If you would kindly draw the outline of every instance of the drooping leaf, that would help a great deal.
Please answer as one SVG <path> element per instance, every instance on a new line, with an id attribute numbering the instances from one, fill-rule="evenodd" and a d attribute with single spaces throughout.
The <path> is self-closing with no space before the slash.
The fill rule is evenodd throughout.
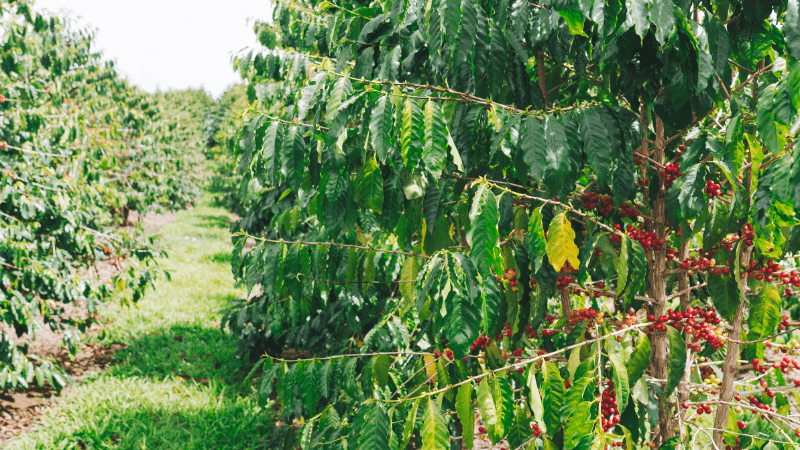
<path id="1" fill-rule="evenodd" d="M 490 439 L 494 436 L 493 442 L 495 443 L 504 437 L 510 432 L 513 421 L 514 413 L 514 397 L 512 389 L 507 380 L 502 378 L 494 378 L 492 385 L 492 389 L 497 415 L 497 422 L 493 433 L 490 433 Z"/>
<path id="2" fill-rule="evenodd" d="M 413 401 L 411 405 L 408 409 L 408 415 L 404 423 L 402 435 L 402 442 L 399 448 L 406 448 L 408 445 L 413 434 L 415 426 L 418 409 L 422 399 L 418 399 Z"/>
<path id="3" fill-rule="evenodd" d="M 401 142 L 402 154 L 404 165 L 408 171 L 413 171 L 418 165 L 422 158 L 424 142 L 423 137 L 424 124 L 422 111 L 417 103 L 411 99 L 407 99 L 404 104 L 402 117 L 401 138 Z"/>
<path id="4" fill-rule="evenodd" d="M 721 274 L 715 275 L 712 274 L 708 276 L 708 288 L 714 305 L 721 317 L 732 322 L 740 303 L 739 287 L 735 277 L 732 275 L 725 275 Z"/>
<path id="5" fill-rule="evenodd" d="M 673 3 L 669 0 L 652 0 L 650 7 L 650 19 L 656 26 L 656 39 L 662 46 L 666 45 L 668 37 L 669 37 L 673 30 L 675 21 L 673 9 Z"/>
<path id="6" fill-rule="evenodd" d="M 475 422 L 472 398 L 473 386 L 469 382 L 460 386 L 456 398 L 456 409 L 458 417 L 462 427 L 463 442 L 466 448 L 472 448 L 474 436 L 474 426 Z"/>
<path id="7" fill-rule="evenodd" d="M 575 235 L 566 212 L 561 212 L 552 219 L 549 226 L 548 231 L 546 247 L 546 252 L 550 262 L 556 271 L 561 271 L 562 267 L 568 262 L 574 270 L 581 266 L 578 257 L 579 251 L 578 247 L 574 244 Z"/>
<path id="8" fill-rule="evenodd" d="M 449 450 L 450 438 L 445 420 L 439 407 L 432 397 L 428 397 L 426 409 L 424 415 L 424 421 L 422 433 L 422 450 Z"/>
<path id="9" fill-rule="evenodd" d="M 486 377 L 481 379 L 477 389 L 478 410 L 481 414 L 483 423 L 488 432 L 489 436 L 493 436 L 498 422 L 497 410 L 496 409 L 491 387 Z"/>
<path id="10" fill-rule="evenodd" d="M 469 216 L 471 222 L 467 235 L 467 239 L 471 247 L 470 257 L 474 262 L 479 274 L 484 278 L 491 276 L 491 269 L 499 265 L 498 261 L 499 257 L 499 232 L 497 227 L 499 215 L 497 207 L 497 201 L 488 184 L 482 184 L 475 195 Z"/>
<path id="11" fill-rule="evenodd" d="M 425 104 L 424 114 L 425 138 L 422 159 L 428 172 L 431 174 L 436 184 L 442 173 L 446 159 L 447 149 L 447 128 L 439 106 L 434 102 L 430 100 Z"/>
<path id="12" fill-rule="evenodd" d="M 580 117 L 579 128 L 583 142 L 583 150 L 587 157 L 593 172 L 598 178 L 599 182 L 605 182 L 609 174 L 613 154 L 610 141 L 609 132 L 605 124 L 599 115 L 605 113 L 603 109 L 597 108 L 585 108 Z"/>
<path id="13" fill-rule="evenodd" d="M 359 187 L 360 196 L 363 200 L 363 205 L 381 215 L 384 201 L 383 180 L 380 167 L 374 157 L 367 159 L 361 169 L 361 173 Z"/>
<path id="14" fill-rule="evenodd" d="M 763 284 L 758 294 L 751 302 L 749 310 L 748 323 L 749 330 L 748 337 L 749 340 L 757 340 L 762 339 L 772 334 L 775 328 L 780 322 L 780 311 L 782 300 L 779 290 L 773 283 L 769 282 Z"/>
<path id="15" fill-rule="evenodd" d="M 649 365 L 651 353 L 650 342 L 648 336 L 643 333 L 639 333 L 637 337 L 637 342 L 628 362 L 627 366 L 629 385 L 631 391 L 636 382 L 643 376 L 648 365 Z"/>
<path id="16" fill-rule="evenodd" d="M 393 145 L 392 118 L 394 113 L 392 103 L 389 101 L 387 96 L 381 96 L 377 101 L 372 111 L 370 118 L 370 139 L 377 158 L 381 163 L 385 163 L 390 150 Z"/>
<path id="17" fill-rule="evenodd" d="M 686 363 L 687 350 L 686 345 L 681 336 L 679 331 L 671 327 L 667 327 L 667 331 L 669 342 L 669 357 L 667 382 L 664 389 L 664 396 L 670 396 L 680 382 L 684 374 Z"/>
<path id="18" fill-rule="evenodd" d="M 547 188 L 548 192 L 557 193 L 561 190 L 565 182 L 567 173 L 571 170 L 570 166 L 571 164 L 570 157 L 571 149 L 568 143 L 564 128 L 561 124 L 558 119 L 553 116 L 548 116 L 545 120 L 544 132 L 547 146 L 547 150 L 545 159 L 544 182 Z"/>
<path id="19" fill-rule="evenodd" d="M 390 427 L 389 418 L 381 403 L 374 403 L 365 417 L 366 423 L 360 428 L 360 436 L 358 450 L 381 450 L 389 448 L 389 437 L 392 432 Z"/>
<path id="20" fill-rule="evenodd" d="M 547 145 L 545 138 L 544 130 L 539 123 L 535 116 L 531 115 L 524 119 L 518 142 L 519 149 L 524 152 L 523 159 L 529 168 L 529 174 L 538 182 L 542 182 L 545 170 Z"/>

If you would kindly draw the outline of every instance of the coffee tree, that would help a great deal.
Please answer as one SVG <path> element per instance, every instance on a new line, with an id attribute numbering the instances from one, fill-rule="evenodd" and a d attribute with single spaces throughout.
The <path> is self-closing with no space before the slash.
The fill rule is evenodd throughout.
<path id="1" fill-rule="evenodd" d="M 99 306 L 109 298 L 138 300 L 161 272 L 153 262 L 160 253 L 152 238 L 136 227 L 121 228 L 133 210 L 143 214 L 152 209 L 180 209 L 195 199 L 199 189 L 195 173 L 204 149 L 200 116 L 214 102 L 202 91 L 169 92 L 153 95 L 132 88 L 94 48 L 94 34 L 52 15 L 34 9 L 32 2 L 0 0 L 0 329 L 0 390 L 26 388 L 35 381 L 60 390 L 66 382 L 63 372 L 55 364 L 27 351 L 43 326 L 64 335 L 64 346 L 74 355 L 79 347 L 82 332 L 96 321 Z M 98 276 L 102 266 L 110 276 L 100 281 Z"/>
<path id="2" fill-rule="evenodd" d="M 270 340 L 258 388 L 263 396 L 277 395 L 286 417 L 299 420 L 285 435 L 286 445 L 307 448 L 471 448 L 479 438 L 510 449 L 687 448 L 795 448 L 799 438 L 796 347 L 798 274 L 795 254 L 800 248 L 800 166 L 794 150 L 800 104 L 800 20 L 797 0 L 764 2 L 520 0 L 297 1 L 278 1 L 272 20 L 255 24 L 263 49 L 239 55 L 233 63 L 248 83 L 250 101 L 239 147 L 239 169 L 248 184 L 275 197 L 261 214 L 272 214 L 263 226 L 237 233 L 232 266 L 242 283 L 259 292 L 228 316 L 251 350 Z M 290 347 L 309 357 L 282 356 L 280 349 Z M 244 251 L 249 237 L 257 244 Z"/>

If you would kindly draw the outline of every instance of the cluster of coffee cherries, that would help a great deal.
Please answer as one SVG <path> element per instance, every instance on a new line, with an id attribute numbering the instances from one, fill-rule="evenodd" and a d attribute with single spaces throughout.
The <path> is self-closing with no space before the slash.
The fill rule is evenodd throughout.
<path id="1" fill-rule="evenodd" d="M 531 429 L 535 437 L 540 437 L 542 433 L 540 428 L 538 424 L 535 422 L 534 421 L 531 425 Z"/>
<path id="2" fill-rule="evenodd" d="M 708 414 L 712 414 L 712 409 L 709 404 L 705 403 L 706 402 L 702 402 L 697 405 L 696 411 L 698 415 Z M 683 401 L 682 406 L 685 409 L 689 409 L 693 406 L 689 403 Z"/>
<path id="3" fill-rule="evenodd" d="M 715 350 L 720 348 L 723 344 L 721 336 L 717 334 L 721 330 L 716 326 L 720 324 L 721 320 L 717 315 L 714 307 L 709 307 L 704 310 L 697 308 L 689 308 L 685 312 L 669 310 L 667 315 L 664 315 L 657 318 L 651 314 L 647 316 L 648 321 L 652 323 L 646 328 L 650 331 L 658 330 L 664 332 L 667 324 L 678 330 L 682 330 L 686 333 L 694 336 L 692 342 L 695 343 L 703 338 L 709 344 L 713 346 Z M 700 351 L 701 349 L 699 345 L 686 344 L 695 351 Z"/>
<path id="4" fill-rule="evenodd" d="M 626 202 L 620 205 L 620 216 L 623 218 L 635 218 L 641 215 L 640 211 L 636 209 L 632 206 Z"/>
<path id="5" fill-rule="evenodd" d="M 594 321 L 599 317 L 602 317 L 602 313 L 594 310 L 595 309 L 591 307 L 585 309 L 573 310 L 570 314 L 568 321 L 568 325 L 570 328 L 574 326 L 579 322 L 585 322 L 590 323 Z"/>
<path id="6" fill-rule="evenodd" d="M 718 268 L 720 267 L 715 267 L 716 261 L 709 253 L 698 259 L 691 257 L 685 260 L 680 265 L 681 270 L 694 271 L 704 271 L 711 267 L 711 273 L 715 275 L 723 274 L 724 275 L 729 275 L 730 271 L 729 267 Z"/>
<path id="7" fill-rule="evenodd" d="M 506 336 L 510 338 L 511 338 L 513 334 L 510 326 L 508 322 L 506 322 L 503 329 L 500 334 L 499 333 L 496 339 L 497 343 L 498 342 L 502 341 L 503 337 Z"/>
<path id="8" fill-rule="evenodd" d="M 434 350 L 434 356 L 438 358 L 442 357 L 443 355 L 447 357 L 448 359 L 453 360 L 454 360 L 454 355 L 451 349 L 445 348 L 445 349 L 444 352 L 441 351 L 437 349 Z M 448 345 L 446 344 L 445 343 L 445 347 Z"/>
<path id="9" fill-rule="evenodd" d="M 470 351 L 474 351 L 479 349 L 482 350 L 486 350 L 486 347 L 491 345 L 492 341 L 491 338 L 487 338 L 482 331 L 478 338 L 471 344 Z"/>
<path id="10" fill-rule="evenodd" d="M 641 149 L 637 149 L 635 150 L 634 151 L 633 160 L 634 164 L 640 165 L 643 164 L 643 160 L 641 159 L 644 155 L 643 151 Z"/>
<path id="11" fill-rule="evenodd" d="M 614 201 L 610 195 L 598 195 L 590 191 L 588 194 L 582 194 L 581 199 L 583 202 L 583 207 L 588 210 L 596 209 L 597 208 L 600 215 L 607 217 L 611 215 L 615 208 Z"/>
<path id="12" fill-rule="evenodd" d="M 568 285 L 574 281 L 574 279 L 571 275 L 568 275 L 564 276 L 558 276 L 556 286 L 558 290 L 562 290 L 566 288 Z"/>
<path id="13" fill-rule="evenodd" d="M 720 188 L 720 185 L 716 183 L 712 180 L 708 180 L 705 187 L 705 192 L 709 199 L 713 199 L 714 197 L 721 196 L 722 192 Z"/>
<path id="14" fill-rule="evenodd" d="M 664 179 L 664 184 L 666 189 L 670 188 L 674 180 L 683 174 L 680 170 L 678 163 L 669 163 L 669 162 L 665 164 L 664 169 L 661 173 L 661 175 Z"/>
<path id="15" fill-rule="evenodd" d="M 514 291 L 518 290 L 517 283 L 517 276 L 516 269 L 510 268 L 505 270 L 502 278 L 499 276 L 496 277 L 498 283 L 502 283 L 504 278 L 509 282 L 509 287 Z"/>
<path id="16" fill-rule="evenodd" d="M 776 412 L 776 410 L 768 405 L 761 403 L 759 399 L 753 395 L 749 395 L 748 398 L 749 403 L 755 408 L 765 411 L 772 412 Z M 737 395 L 735 398 L 737 401 L 741 401 L 741 397 Z M 772 395 L 769 396 L 774 399 L 775 394 L 770 392 Z"/>
<path id="17" fill-rule="evenodd" d="M 0 141 L 0 150 L 3 150 L 7 148 L 7 143 L 4 141 Z"/>
<path id="18" fill-rule="evenodd" d="M 613 381 L 607 381 L 607 387 L 603 392 L 601 396 L 601 424 L 603 430 L 607 432 L 620 422 L 620 416 L 617 407 L 615 388 Z"/>
<path id="19" fill-rule="evenodd" d="M 538 337 L 538 333 L 537 331 L 532 329 L 531 325 L 526 325 L 526 337 L 527 335 L 528 339 L 532 339 Z"/>
<path id="20" fill-rule="evenodd" d="M 665 243 L 665 238 L 658 238 L 655 233 L 642 230 L 632 225 L 628 225 L 625 230 L 627 235 L 632 239 L 640 243 L 645 251 L 656 250 L 661 250 Z M 617 234 L 613 234 L 610 239 L 610 242 L 614 244 L 621 244 L 621 237 Z M 621 231 L 621 227 L 619 224 L 615 224 L 615 228 L 617 231 Z"/>

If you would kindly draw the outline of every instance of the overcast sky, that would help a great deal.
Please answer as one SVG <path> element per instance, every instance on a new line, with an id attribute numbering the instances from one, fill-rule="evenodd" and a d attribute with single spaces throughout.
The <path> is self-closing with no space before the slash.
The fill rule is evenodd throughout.
<path id="1" fill-rule="evenodd" d="M 148 91 L 172 88 L 203 87 L 217 98 L 228 85 L 240 81 L 231 68 L 230 55 L 245 47 L 252 47 L 258 44 L 253 30 L 253 19 L 267 20 L 270 0 L 135 0 L 36 0 L 36 9 L 47 9 L 54 12 L 72 11 L 72 16 L 80 19 L 80 23 L 93 26 L 98 30 L 97 43 L 105 58 L 116 60 L 118 70 L 134 84 Z"/>

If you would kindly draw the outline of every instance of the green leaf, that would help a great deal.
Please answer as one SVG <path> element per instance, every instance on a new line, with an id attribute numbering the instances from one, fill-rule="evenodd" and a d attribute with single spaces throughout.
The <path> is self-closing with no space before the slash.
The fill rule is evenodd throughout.
<path id="1" fill-rule="evenodd" d="M 705 169 L 699 165 L 695 165 L 688 169 L 685 174 L 681 190 L 678 196 L 682 216 L 687 220 L 691 220 L 697 217 L 704 206 L 703 189 L 705 185 Z"/>
<path id="2" fill-rule="evenodd" d="M 284 130 L 283 126 L 280 122 L 276 121 L 269 126 L 266 131 L 262 148 L 262 160 L 263 168 L 267 181 L 271 186 L 275 186 L 276 182 L 277 169 L 281 166 L 277 156 L 281 154 L 281 147 L 284 135 Z"/>
<path id="3" fill-rule="evenodd" d="M 544 422 L 551 434 L 561 426 L 560 420 L 562 404 L 564 398 L 565 390 L 564 381 L 561 376 L 557 367 L 551 363 L 545 363 L 544 368 L 544 376 L 542 389 L 544 393 L 543 398 Z"/>
<path id="4" fill-rule="evenodd" d="M 537 182 L 542 183 L 544 174 L 547 146 L 543 129 L 535 116 L 531 115 L 524 119 L 523 126 L 518 141 L 519 150 L 524 152 L 523 160 L 529 166 L 529 173 Z"/>
<path id="5" fill-rule="evenodd" d="M 445 420 L 438 406 L 432 397 L 428 397 L 426 410 L 424 416 L 424 421 L 422 433 L 422 450 L 449 450 L 450 438 Z"/>
<path id="6" fill-rule="evenodd" d="M 446 161 L 447 149 L 447 127 L 439 106 L 434 102 L 430 100 L 425 104 L 424 115 L 425 138 L 422 159 L 428 172 L 430 173 L 436 183 L 441 176 Z"/>
<path id="7" fill-rule="evenodd" d="M 294 401 L 296 397 L 295 392 L 295 381 L 296 365 L 289 366 L 284 361 L 282 369 L 282 376 L 280 380 L 282 396 L 280 399 L 282 405 L 284 409 L 293 410 L 294 408 Z"/>
<path id="8" fill-rule="evenodd" d="M 302 371 L 298 372 L 300 392 L 304 408 L 308 417 L 316 415 L 316 409 L 320 394 L 318 389 L 319 383 L 319 362 L 315 360 L 307 363 Z"/>
<path id="9" fill-rule="evenodd" d="M 561 9 L 556 12 L 564 19 L 569 29 L 571 35 L 587 36 L 583 29 L 584 25 L 583 15 L 576 2 L 570 2 L 568 9 Z"/>
<path id="10" fill-rule="evenodd" d="M 605 182 L 609 175 L 612 157 L 612 151 L 609 133 L 603 120 L 601 119 L 600 114 L 606 114 L 605 110 L 595 107 L 584 109 L 580 116 L 579 127 L 580 133 L 583 140 L 583 151 L 587 156 L 589 165 L 600 182 Z"/>
<path id="11" fill-rule="evenodd" d="M 492 392 L 487 379 L 489 377 L 484 377 L 479 384 L 477 391 L 478 409 L 481 414 L 482 420 L 484 425 L 487 429 L 489 436 L 493 436 L 494 435 L 498 420 L 497 412 Z"/>
<path id="12" fill-rule="evenodd" d="M 545 161 L 544 182 L 547 188 L 548 192 L 557 193 L 561 191 L 568 173 L 571 169 L 571 163 L 570 158 L 571 149 L 568 143 L 564 128 L 556 117 L 550 115 L 545 118 L 544 132 L 546 139 L 547 149 Z"/>
<path id="13" fill-rule="evenodd" d="M 460 386 L 456 398 L 456 409 L 458 417 L 462 427 L 462 440 L 466 448 L 472 448 L 474 436 L 474 426 L 475 422 L 474 411 L 472 400 L 473 387 L 471 383 L 467 383 Z"/>
<path id="14" fill-rule="evenodd" d="M 670 0 L 653 0 L 650 9 L 650 19 L 656 26 L 656 32 L 655 36 L 657 41 L 663 46 L 665 46 L 669 37 L 673 30 L 675 21 L 673 9 L 673 2 Z"/>
<path id="15" fill-rule="evenodd" d="M 626 236 L 621 236 L 622 242 L 620 246 L 620 251 L 619 256 L 613 259 L 613 264 L 617 272 L 617 291 L 622 292 L 627 283 L 628 273 L 628 246 L 630 239 Z"/>
<path id="16" fill-rule="evenodd" d="M 667 382 L 665 386 L 664 393 L 665 397 L 669 397 L 679 384 L 684 374 L 686 363 L 687 350 L 686 345 L 681 336 L 679 331 L 671 327 L 667 327 L 669 343 L 669 358 Z"/>
<path id="17" fill-rule="evenodd" d="M 628 362 L 627 367 L 629 384 L 629 388 L 632 390 L 635 383 L 641 379 L 650 361 L 651 351 L 650 341 L 647 335 L 643 333 L 638 333 L 637 342 Z"/>
<path id="18" fill-rule="evenodd" d="M 709 50 L 713 60 L 715 72 L 722 77 L 728 64 L 730 49 L 730 38 L 727 30 L 725 26 L 718 18 L 713 15 L 706 15 L 705 19 L 704 27 L 708 36 Z"/>
<path id="19" fill-rule="evenodd" d="M 786 45 L 788 53 L 796 59 L 800 59 L 800 1 L 796 0 L 788 0 L 782 30 L 784 34 L 784 41 Z"/>
<path id="20" fill-rule="evenodd" d="M 703 249 L 707 252 L 711 252 L 713 248 L 720 244 L 727 233 L 730 213 L 728 204 L 718 199 L 713 200 L 713 207 L 710 218 L 705 225 L 703 239 Z"/>
<path id="21" fill-rule="evenodd" d="M 273 390 L 273 381 L 277 375 L 279 370 L 282 367 L 281 364 L 272 363 L 270 364 L 265 364 L 265 368 L 259 381 L 259 394 L 263 397 L 269 397 Z"/>
<path id="22" fill-rule="evenodd" d="M 490 438 L 494 444 L 496 443 L 510 432 L 513 423 L 514 409 L 514 395 L 511 387 L 507 380 L 500 378 L 494 378 L 492 389 L 497 415 L 497 423 L 494 430 L 494 434 L 490 433 Z"/>
<path id="23" fill-rule="evenodd" d="M 750 303 L 748 322 L 749 331 L 748 336 L 748 340 L 759 340 L 771 335 L 776 327 L 780 322 L 780 311 L 782 299 L 778 289 L 773 283 L 769 282 L 763 284 L 758 294 Z"/>
<path id="24" fill-rule="evenodd" d="M 629 17 L 632 19 L 636 33 L 642 40 L 650 27 L 650 22 L 648 19 L 649 13 L 647 0 L 627 0 L 630 2 Z"/>
<path id="25" fill-rule="evenodd" d="M 499 232 L 497 227 L 499 216 L 496 198 L 488 184 L 481 184 L 475 196 L 469 215 L 471 223 L 467 235 L 467 240 L 471 247 L 470 258 L 474 261 L 479 274 L 484 278 L 492 276 L 491 271 L 492 267 L 499 267 Z"/>
<path id="26" fill-rule="evenodd" d="M 568 262 L 574 270 L 580 267 L 580 260 L 578 259 L 579 249 L 574 243 L 575 235 L 566 212 L 564 211 L 554 217 L 551 221 L 548 230 L 546 249 L 547 255 L 556 272 L 560 272 L 563 266 Z"/>
<path id="27" fill-rule="evenodd" d="M 366 423 L 361 428 L 358 450 L 384 450 L 389 448 L 389 437 L 392 432 L 387 413 L 379 403 L 374 403 L 365 417 Z"/>
<path id="28" fill-rule="evenodd" d="M 531 268 L 532 273 L 536 273 L 541 267 L 543 258 L 546 252 L 546 240 L 543 226 L 542 215 L 543 206 L 542 206 L 533 210 L 529 222 L 529 232 L 526 238 L 530 244 Z"/>
<path id="29" fill-rule="evenodd" d="M 388 96 L 381 96 L 377 101 L 371 113 L 369 126 L 370 134 L 370 139 L 377 158 L 381 163 L 385 163 L 389 152 L 393 145 L 392 121 L 394 113 L 392 103 L 388 100 Z"/>
<path id="30" fill-rule="evenodd" d="M 291 126 L 281 149 L 281 172 L 292 189 L 297 193 L 303 180 L 303 174 L 308 164 L 306 158 L 305 141 L 302 135 L 302 129 L 298 126 Z"/>
<path id="31" fill-rule="evenodd" d="M 409 408 L 409 412 L 403 427 L 402 437 L 403 441 L 399 448 L 407 448 L 414 431 L 416 421 L 417 413 L 421 400 L 422 399 L 416 399 Z"/>
<path id="32" fill-rule="evenodd" d="M 372 374 L 373 384 L 381 388 L 388 386 L 389 378 L 389 371 L 392 361 L 389 355 L 377 355 L 373 357 Z"/>
<path id="33" fill-rule="evenodd" d="M 529 402 L 530 407 L 536 421 L 542 427 L 545 434 L 547 430 L 545 421 L 544 420 L 544 409 L 540 392 L 537 385 L 536 376 L 537 370 L 533 369 L 533 364 L 528 366 L 527 375 L 527 384 L 530 391 Z"/>
<path id="34" fill-rule="evenodd" d="M 359 185 L 360 189 L 359 194 L 364 203 L 364 206 L 381 215 L 384 201 L 383 179 L 381 169 L 374 157 L 368 159 L 362 167 L 360 181 Z"/>
<path id="35" fill-rule="evenodd" d="M 609 357 L 613 371 L 613 380 L 615 385 L 617 405 L 618 411 L 624 411 L 629 397 L 631 388 L 628 373 L 629 367 L 626 367 L 622 350 L 618 344 L 616 347 L 620 351 L 613 351 L 609 352 Z"/>
<path id="36" fill-rule="evenodd" d="M 732 275 L 716 275 L 710 274 L 707 279 L 709 292 L 714 305 L 721 317 L 732 322 L 738 308 L 740 302 L 739 289 L 736 278 Z"/>
<path id="37" fill-rule="evenodd" d="M 565 418 L 564 445 L 564 449 L 584 449 L 588 450 L 592 448 L 594 439 L 594 433 L 592 432 L 594 425 L 594 421 L 590 420 L 591 410 L 591 403 L 583 400 L 584 393 L 587 387 L 594 382 L 594 372 L 585 375 L 576 380 L 575 382 L 567 392 L 562 408 L 561 415 Z"/>
<path id="38" fill-rule="evenodd" d="M 401 148 L 404 165 L 409 172 L 413 171 L 418 165 L 423 153 L 423 134 L 424 124 L 422 112 L 418 104 L 413 99 L 406 99 L 403 110 L 401 134 Z"/>
<path id="39" fill-rule="evenodd" d="M 448 302 L 448 313 L 445 319 L 447 321 L 445 330 L 449 341 L 449 347 L 454 353 L 455 357 L 459 359 L 465 357 L 469 352 L 470 346 L 479 336 L 481 329 L 480 325 L 481 321 L 479 304 L 477 305 L 471 295 L 456 295 L 452 300 Z M 469 292 L 469 285 L 465 287 L 465 292 Z M 471 283 L 471 279 L 466 282 Z"/>
<path id="40" fill-rule="evenodd" d="M 320 95 L 321 90 L 319 89 L 324 85 L 327 76 L 327 72 L 316 72 L 307 85 L 303 87 L 300 100 L 298 103 L 298 109 L 297 120 L 302 122 L 305 118 L 308 110 L 315 107 Z"/>
<path id="41" fill-rule="evenodd" d="M 416 280 L 419 273 L 420 267 L 418 262 L 414 256 L 407 258 L 403 264 L 401 271 L 400 279 L 401 281 L 412 280 Z M 399 283 L 399 288 L 404 300 L 410 303 L 414 301 L 414 289 L 415 283 Z"/>
<path id="42" fill-rule="evenodd" d="M 779 154 L 782 150 L 784 146 L 778 132 L 773 111 L 773 100 L 775 92 L 775 85 L 769 85 L 763 89 L 759 95 L 756 110 L 756 121 L 759 137 L 761 141 L 769 150 L 775 154 Z"/>

